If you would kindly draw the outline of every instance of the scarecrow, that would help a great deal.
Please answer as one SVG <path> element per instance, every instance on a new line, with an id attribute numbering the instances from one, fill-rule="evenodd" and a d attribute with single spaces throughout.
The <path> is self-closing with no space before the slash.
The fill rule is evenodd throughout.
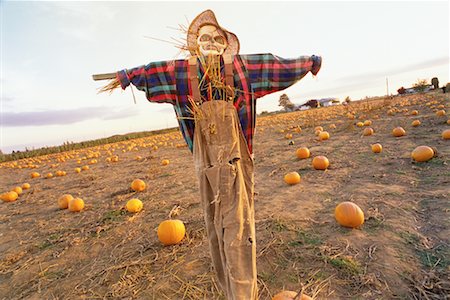
<path id="1" fill-rule="evenodd" d="M 124 90 L 132 83 L 137 89 L 146 93 L 146 98 L 151 102 L 172 104 L 178 120 L 180 129 L 186 142 L 194 157 L 195 168 L 198 178 L 206 228 L 213 264 L 219 283 L 228 299 L 257 300 L 256 247 L 254 209 L 254 167 L 252 150 L 256 113 L 256 100 L 265 95 L 285 89 L 300 80 L 309 72 L 316 76 L 321 66 L 321 56 L 303 56 L 293 59 L 284 59 L 271 54 L 239 55 L 240 44 L 237 36 L 219 25 L 212 10 L 206 10 L 197 16 L 191 23 L 187 31 L 187 48 L 191 55 L 188 59 L 154 62 L 142 66 L 113 73 L 93 76 L 95 80 L 114 79 L 101 90 L 110 91 L 120 86 Z"/>

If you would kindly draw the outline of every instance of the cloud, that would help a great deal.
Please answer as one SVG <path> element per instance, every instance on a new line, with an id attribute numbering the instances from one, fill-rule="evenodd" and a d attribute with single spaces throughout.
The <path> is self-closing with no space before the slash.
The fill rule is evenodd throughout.
<path id="1" fill-rule="evenodd" d="M 1 126 L 6 127 L 40 126 L 55 125 L 64 125 L 71 124 L 94 119 L 108 120 L 112 120 L 125 118 L 139 114 L 139 110 L 136 108 L 129 108 L 122 110 L 112 109 L 108 107 L 86 107 L 70 110 L 58 110 L 34 112 L 1 112 Z"/>
<path id="2" fill-rule="evenodd" d="M 449 65 L 449 56 L 446 57 L 442 57 L 429 60 L 425 61 L 404 66 L 387 69 L 383 71 L 377 71 L 342 77 L 336 80 L 336 82 L 362 81 L 366 81 L 393 75 L 420 70 L 428 68 L 437 67 L 444 65 Z"/>

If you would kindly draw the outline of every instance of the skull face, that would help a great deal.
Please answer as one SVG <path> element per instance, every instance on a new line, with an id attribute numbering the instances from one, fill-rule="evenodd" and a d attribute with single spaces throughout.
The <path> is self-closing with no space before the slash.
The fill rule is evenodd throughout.
<path id="1" fill-rule="evenodd" d="M 215 26 L 211 25 L 205 25 L 199 28 L 198 34 L 197 43 L 199 50 L 203 56 L 216 55 L 222 55 L 224 52 L 228 45 L 227 41 L 225 37 Z"/>

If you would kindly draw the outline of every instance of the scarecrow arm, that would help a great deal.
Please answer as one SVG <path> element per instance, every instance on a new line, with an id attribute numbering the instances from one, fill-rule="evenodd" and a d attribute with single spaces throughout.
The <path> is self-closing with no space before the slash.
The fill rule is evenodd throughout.
<path id="1" fill-rule="evenodd" d="M 135 86 L 138 90 L 145 92 L 147 100 L 153 102 L 174 104 L 177 98 L 177 93 L 175 79 L 175 61 L 162 61 L 160 62 L 154 62 L 134 68 L 121 70 L 115 73 L 99 74 L 93 75 L 93 80 L 102 80 L 111 79 L 111 81 L 99 91 L 103 92 L 108 91 L 110 92 L 116 88 L 120 87 L 124 90 L 131 84 Z"/>
<path id="2" fill-rule="evenodd" d="M 286 89 L 304 77 L 310 71 L 314 76 L 319 72 L 322 60 L 320 56 L 302 56 L 292 59 L 286 59 L 270 54 L 254 54 L 250 55 L 242 55 L 243 60 L 246 65 L 248 72 L 250 82 L 257 99 L 268 94 Z"/>

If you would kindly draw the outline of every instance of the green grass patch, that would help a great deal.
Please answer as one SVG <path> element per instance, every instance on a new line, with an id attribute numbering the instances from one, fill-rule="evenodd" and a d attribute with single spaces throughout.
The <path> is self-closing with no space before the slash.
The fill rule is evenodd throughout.
<path id="1" fill-rule="evenodd" d="M 301 229 L 297 231 L 297 235 L 295 240 L 288 243 L 289 246 L 298 247 L 296 246 L 307 245 L 318 245 L 322 244 L 322 240 L 321 237 L 313 233 L 307 232 Z"/>
<path id="2" fill-rule="evenodd" d="M 340 272 L 347 276 L 353 276 L 357 275 L 362 274 L 363 271 L 362 268 L 358 262 L 350 258 L 342 257 L 338 257 L 336 258 L 328 258 L 328 262 Z"/>
<path id="3" fill-rule="evenodd" d="M 126 211 L 124 210 L 111 210 L 113 211 L 109 211 L 104 214 L 102 220 L 103 223 L 113 222 L 122 220 L 124 215 L 126 214 Z"/>

